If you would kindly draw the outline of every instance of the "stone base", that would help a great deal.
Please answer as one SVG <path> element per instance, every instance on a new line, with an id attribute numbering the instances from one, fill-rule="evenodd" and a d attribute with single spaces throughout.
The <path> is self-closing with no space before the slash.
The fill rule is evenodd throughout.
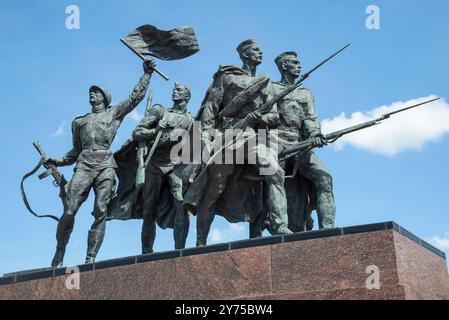
<path id="1" fill-rule="evenodd" d="M 280 236 L 234 242 L 230 243 L 105 261 L 89 265 L 80 266 L 80 290 L 67 290 L 65 269 L 50 269 L 36 272 L 11 274 L 0 279 L 0 299 L 196 299 L 449 299 L 449 281 L 445 255 L 394 223 L 388 222 L 373 225 L 300 233 L 289 236 Z M 366 270 L 368 266 L 377 266 L 379 271 L 379 289 L 367 289 L 366 282 L 369 275 Z"/>

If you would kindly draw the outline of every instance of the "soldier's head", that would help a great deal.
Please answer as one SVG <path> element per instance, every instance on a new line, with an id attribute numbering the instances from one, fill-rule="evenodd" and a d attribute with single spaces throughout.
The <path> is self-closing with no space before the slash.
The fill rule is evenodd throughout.
<path id="1" fill-rule="evenodd" d="M 245 63 L 251 64 L 256 66 L 260 64 L 261 64 L 263 56 L 263 52 L 254 40 L 250 39 L 249 39 L 242 42 L 238 45 L 236 49 L 242 61 Z"/>
<path id="2" fill-rule="evenodd" d="M 189 88 L 186 85 L 176 82 L 172 93 L 172 100 L 174 101 L 175 105 L 179 105 L 183 103 L 184 101 L 186 106 L 191 97 L 191 92 Z"/>
<path id="3" fill-rule="evenodd" d="M 111 96 L 107 90 L 101 87 L 94 85 L 90 87 L 89 92 L 89 101 L 92 106 L 98 106 L 104 103 L 104 107 L 108 107 L 111 102 Z"/>
<path id="4" fill-rule="evenodd" d="M 275 62 L 282 76 L 287 76 L 295 79 L 299 77 L 301 69 L 301 65 L 298 59 L 298 56 L 296 52 L 292 51 L 288 51 L 288 52 L 281 53 L 275 60 Z"/>

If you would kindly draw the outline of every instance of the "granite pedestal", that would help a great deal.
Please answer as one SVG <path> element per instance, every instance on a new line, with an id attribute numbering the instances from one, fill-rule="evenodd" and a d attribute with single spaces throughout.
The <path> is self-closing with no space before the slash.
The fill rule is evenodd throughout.
<path id="1" fill-rule="evenodd" d="M 449 281 L 445 254 L 412 234 L 392 221 L 369 225 L 299 233 L 287 236 L 276 236 L 181 250 L 102 261 L 92 264 L 79 266 L 79 289 L 68 289 L 66 285 L 70 280 L 65 268 L 28 271 L 10 274 L 0 279 L 0 299 L 222 299 L 449 299 Z M 378 276 L 378 290 L 369 285 L 373 276 Z M 379 270 L 377 275 L 370 274 L 371 270 Z"/>

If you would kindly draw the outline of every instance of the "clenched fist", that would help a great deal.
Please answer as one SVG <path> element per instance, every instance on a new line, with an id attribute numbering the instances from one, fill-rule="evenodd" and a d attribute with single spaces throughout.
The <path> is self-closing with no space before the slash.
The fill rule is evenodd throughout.
<path id="1" fill-rule="evenodd" d="M 143 63 L 143 68 L 145 73 L 152 74 L 156 65 L 155 60 L 152 58 L 146 58 Z"/>

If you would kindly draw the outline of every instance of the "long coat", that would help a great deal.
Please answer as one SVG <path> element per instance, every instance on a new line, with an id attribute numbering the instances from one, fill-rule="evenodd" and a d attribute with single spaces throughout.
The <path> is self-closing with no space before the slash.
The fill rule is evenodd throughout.
<path id="1" fill-rule="evenodd" d="M 264 211 L 264 185 L 262 181 L 249 181 L 246 176 L 253 176 L 257 173 L 253 167 L 248 165 L 212 165 L 190 185 L 184 197 L 184 207 L 195 215 L 201 201 L 206 201 L 209 208 L 214 214 L 222 216 L 230 222 L 254 222 Z M 225 105 L 240 91 L 245 89 L 246 79 L 250 79 L 245 71 L 237 67 L 226 65 L 220 66 L 214 77 L 213 84 L 209 87 L 196 119 L 201 122 L 203 132 L 208 129 L 221 127 L 223 123 L 217 123 L 218 115 Z M 230 176 L 225 185 L 221 185 L 211 174 L 211 170 L 216 174 L 222 172 Z M 217 201 L 210 201 L 206 193 L 220 193 Z M 267 123 L 278 117 L 270 113 L 264 116 Z M 190 165 L 184 171 L 184 176 L 188 176 L 196 165 Z"/>

